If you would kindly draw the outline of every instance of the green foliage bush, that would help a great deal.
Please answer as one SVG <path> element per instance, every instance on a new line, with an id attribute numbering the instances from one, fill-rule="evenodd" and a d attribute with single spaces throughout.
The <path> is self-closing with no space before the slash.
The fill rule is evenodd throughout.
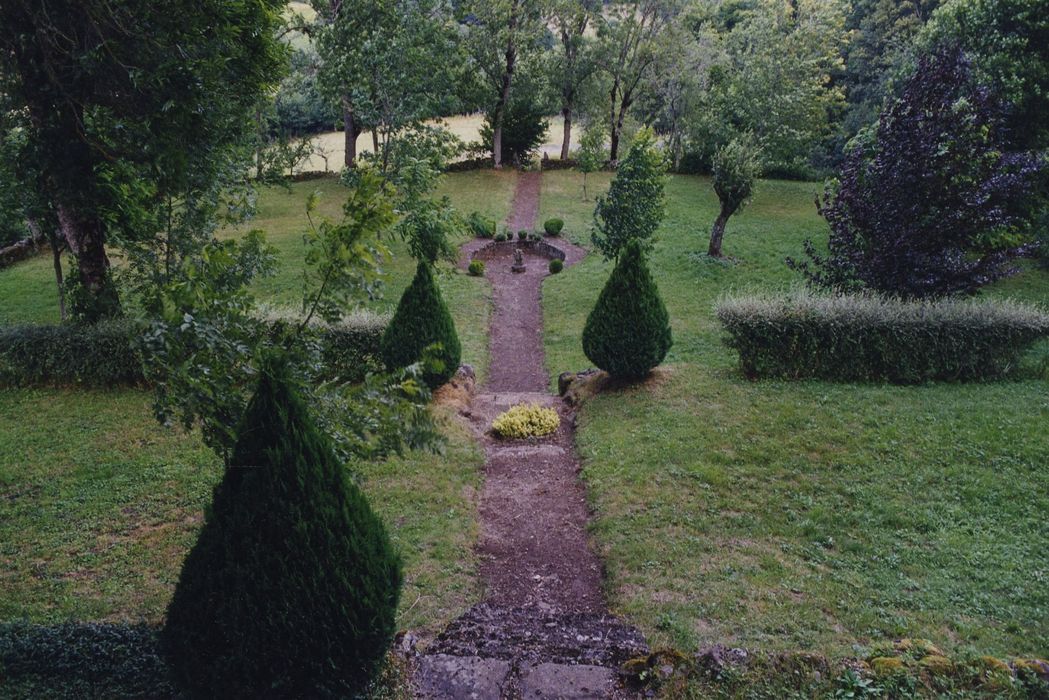
<path id="1" fill-rule="evenodd" d="M 564 264 L 562 260 L 558 259 L 552 259 L 549 264 L 549 271 L 551 274 L 555 274 L 559 273 L 563 270 Z"/>
<path id="2" fill-rule="evenodd" d="M 500 232 L 495 235 L 494 240 L 497 242 L 505 242 L 508 238 L 508 234 L 504 232 Z"/>
<path id="3" fill-rule="evenodd" d="M 369 372 L 379 372 L 384 368 L 380 355 L 381 340 L 387 324 L 383 318 L 373 319 L 349 319 L 335 323 L 319 325 L 315 332 L 321 349 L 322 376 L 346 382 L 361 382 Z"/>
<path id="4" fill-rule="evenodd" d="M 881 381 L 908 384 L 937 380 L 987 380 L 1003 377 L 1019 366 L 1022 357 L 1035 341 L 1049 335 L 1049 316 L 1035 308 L 1009 301 L 903 301 L 872 296 L 820 296 L 800 291 L 781 296 L 745 296 L 720 300 L 715 313 L 728 334 L 726 343 L 739 352 L 742 371 L 748 378 L 817 378 L 844 381 Z"/>
<path id="5" fill-rule="evenodd" d="M 497 225 L 495 221 L 475 211 L 470 214 L 467 218 L 467 224 L 472 234 L 477 237 L 482 238 L 493 238 L 496 234 Z"/>
<path id="6" fill-rule="evenodd" d="M 453 321 L 433 277 L 433 272 L 430 265 L 420 262 L 414 279 L 401 298 L 396 311 L 382 338 L 381 353 L 386 367 L 392 370 L 406 367 L 422 360 L 426 349 L 432 345 L 439 345 L 439 350 L 431 357 L 436 362 L 428 363 L 422 377 L 431 388 L 436 388 L 452 377 L 459 367 L 461 356 L 461 347 Z"/>
<path id="7" fill-rule="evenodd" d="M 549 129 L 544 106 L 526 92 L 518 88 L 506 109 L 503 120 L 502 141 L 502 163 L 523 165 L 536 157 Z M 487 114 L 480 130 L 482 148 L 488 153 L 492 152 L 494 137 L 492 125 L 492 115 Z"/>
<path id="8" fill-rule="evenodd" d="M 479 260 L 472 260 L 469 264 L 468 269 L 468 273 L 473 276 L 483 276 L 485 272 L 485 265 L 483 261 Z"/>
<path id="9" fill-rule="evenodd" d="M 135 384 L 143 382 L 143 370 L 141 360 L 134 346 L 134 341 L 140 329 L 134 322 L 120 319 L 92 324 L 29 325 L 0 328 L 0 384 L 12 386 L 69 385 L 104 386 Z"/>
<path id="10" fill-rule="evenodd" d="M 85 698 L 92 697 L 121 698 L 167 698 L 176 696 L 167 666 L 159 652 L 156 630 L 143 625 L 135 625 L 70 622 L 52 626 L 9 623 L 0 624 L 0 670 L 4 678 L 0 695 L 7 697 Z"/>
<path id="11" fill-rule="evenodd" d="M 258 386 L 240 423 L 229 467 L 218 486 L 199 537 L 186 559 L 168 611 L 160 642 L 179 684 L 197 696 L 233 698 L 355 696 L 363 692 L 379 672 L 395 630 L 395 616 L 402 580 L 401 566 L 383 526 L 332 451 L 331 443 L 319 432 L 281 360 L 271 359 L 263 365 Z"/>
<path id="12" fill-rule="evenodd" d="M 595 212 L 595 228 L 591 237 L 594 244 L 607 259 L 615 258 L 628 241 L 634 239 L 647 240 L 656 232 L 665 215 L 665 188 L 667 164 L 663 155 L 656 147 L 655 137 L 651 130 L 645 128 L 639 134 L 621 163 L 606 195 L 599 197 Z"/>
<path id="13" fill-rule="evenodd" d="M 664 359 L 672 343 L 672 339 L 668 313 L 648 270 L 640 241 L 635 239 L 627 243 L 586 322 L 582 339 L 584 352 L 591 361 L 614 377 L 626 379 L 641 379 Z"/>
<path id="14" fill-rule="evenodd" d="M 559 218 L 552 218 L 544 221 L 544 230 L 548 236 L 558 236 L 562 232 L 564 225 L 564 221 Z"/>
<path id="15" fill-rule="evenodd" d="M 143 328 L 137 323 L 126 318 L 92 324 L 28 325 L 0 327 L 0 386 L 62 386 L 75 385 L 104 387 L 142 384 L 145 380 L 137 341 Z M 386 325 L 385 318 L 353 318 L 330 324 L 316 323 L 312 330 L 315 341 L 319 343 L 323 377 L 352 382 L 362 381 L 367 373 L 381 371 L 380 344 Z M 267 333 L 276 333 L 297 319 L 269 318 L 262 321 Z"/>
<path id="16" fill-rule="evenodd" d="M 522 229 L 517 232 L 517 238 L 522 241 L 527 240 L 530 236 L 530 232 L 524 229 Z"/>

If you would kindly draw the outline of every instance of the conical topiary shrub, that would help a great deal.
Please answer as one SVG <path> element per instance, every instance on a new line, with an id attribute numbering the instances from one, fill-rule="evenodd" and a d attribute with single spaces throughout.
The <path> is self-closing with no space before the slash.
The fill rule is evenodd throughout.
<path id="1" fill-rule="evenodd" d="M 380 347 L 381 356 L 387 368 L 392 370 L 406 367 L 422 359 L 425 350 L 429 345 L 440 344 L 440 351 L 431 357 L 438 361 L 438 365 L 427 366 L 423 378 L 431 388 L 436 388 L 452 377 L 459 368 L 461 356 L 461 348 L 455 326 L 434 279 L 431 267 L 427 262 L 419 262 L 414 280 L 401 297 L 396 311 L 383 336 Z"/>
<path id="2" fill-rule="evenodd" d="M 584 352 L 591 361 L 614 377 L 626 379 L 641 379 L 664 359 L 672 343 L 668 313 L 648 270 L 639 241 L 634 240 L 627 243 L 586 322 L 582 338 Z"/>
<path id="3" fill-rule="evenodd" d="M 316 428 L 281 365 L 275 362 L 265 369 L 241 423 L 230 465 L 217 488 L 198 540 L 185 561 L 162 634 L 162 645 L 177 681 L 193 696 L 243 698 L 357 696 L 377 674 L 391 643 L 402 578 L 400 562 L 381 523 L 335 457 L 328 440 Z"/>

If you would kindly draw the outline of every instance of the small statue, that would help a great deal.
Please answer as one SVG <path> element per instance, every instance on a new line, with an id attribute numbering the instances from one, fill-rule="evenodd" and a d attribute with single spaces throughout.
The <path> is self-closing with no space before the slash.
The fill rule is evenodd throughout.
<path id="1" fill-rule="evenodd" d="M 514 248 L 514 262 L 511 268 L 511 272 L 518 273 L 525 272 L 526 268 L 523 259 L 523 255 L 520 248 Z"/>

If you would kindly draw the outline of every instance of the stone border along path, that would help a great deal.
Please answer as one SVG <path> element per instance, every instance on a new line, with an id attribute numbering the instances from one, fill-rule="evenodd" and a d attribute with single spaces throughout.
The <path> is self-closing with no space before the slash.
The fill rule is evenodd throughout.
<path id="1" fill-rule="evenodd" d="M 431 700 L 601 699 L 634 697 L 618 686 L 616 670 L 623 661 L 649 651 L 640 633 L 609 615 L 602 593 L 602 565 L 588 544 L 585 491 L 577 476 L 580 468 L 574 448 L 574 413 L 547 389 L 549 381 L 544 362 L 540 297 L 550 258 L 527 246 L 521 248 L 527 271 L 512 274 L 510 268 L 517 242 L 500 244 L 478 239 L 462 246 L 462 267 L 474 258 L 484 260 L 493 291 L 488 379 L 465 412 L 486 453 L 485 480 L 480 505 L 481 534 L 478 546 L 486 598 L 449 625 L 415 662 L 414 685 L 416 697 Z M 554 435 L 539 439 L 507 441 L 489 435 L 490 424 L 498 414 L 517 403 L 536 403 L 557 409 L 562 425 Z M 511 231 L 533 230 L 538 213 L 541 173 L 529 172 L 520 175 L 508 224 Z M 562 239 L 546 239 L 564 253 L 566 267 L 581 260 L 586 251 Z"/>

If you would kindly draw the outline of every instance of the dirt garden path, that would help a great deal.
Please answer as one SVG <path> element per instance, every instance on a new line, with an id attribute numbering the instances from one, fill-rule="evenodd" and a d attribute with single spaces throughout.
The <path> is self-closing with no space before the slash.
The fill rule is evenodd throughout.
<path id="1" fill-rule="evenodd" d="M 542 339 L 541 288 L 551 258 L 534 249 L 521 248 L 526 271 L 514 274 L 510 269 L 516 244 L 474 240 L 462 247 L 462 265 L 475 258 L 483 260 L 494 293 L 489 345 L 491 359 L 488 379 L 465 412 L 486 452 L 485 481 L 480 504 L 481 534 L 478 548 L 486 594 L 484 601 L 453 622 L 418 659 L 416 681 L 417 697 L 434 699 L 601 698 L 623 697 L 616 687 L 615 669 L 625 660 L 647 650 L 640 633 L 608 615 L 602 591 L 602 568 L 585 535 L 588 515 L 574 444 L 574 413 L 557 397 L 549 394 Z M 492 420 L 501 412 L 518 403 L 536 403 L 556 408 L 561 416 L 561 429 L 548 438 L 516 441 L 499 440 L 488 433 Z M 507 224 L 511 232 L 534 229 L 539 208 L 541 173 L 522 173 Z M 564 254 L 566 267 L 580 261 L 585 250 L 556 238 L 551 243 Z"/>

